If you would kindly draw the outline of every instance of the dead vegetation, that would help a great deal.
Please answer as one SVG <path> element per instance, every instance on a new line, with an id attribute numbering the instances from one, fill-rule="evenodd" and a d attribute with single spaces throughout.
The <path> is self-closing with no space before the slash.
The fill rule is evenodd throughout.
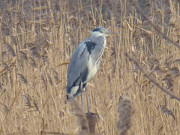
<path id="1" fill-rule="evenodd" d="M 128 96 L 122 96 L 124 97 L 120 97 L 119 100 L 118 108 L 119 118 L 117 125 L 117 127 L 120 131 L 120 135 L 127 135 L 127 133 L 131 126 L 131 121 L 133 113 L 133 106 L 131 102 L 130 98 L 126 97 Z"/>
<path id="2" fill-rule="evenodd" d="M 137 5 L 141 7 L 142 13 L 136 6 L 135 1 L 122 0 L 80 0 L 76 1 L 72 0 L 12 0 L 11 1 L 1 0 L 0 3 L 0 110 L 0 134 L 60 134 L 87 134 L 88 130 L 81 130 L 83 125 L 77 122 L 78 117 L 80 122 L 85 121 L 84 116 L 82 112 L 76 107 L 78 113 L 73 114 L 71 105 L 67 104 L 66 99 L 67 66 L 73 51 L 80 41 L 89 36 L 92 29 L 98 26 L 101 26 L 115 32 L 119 32 L 119 36 L 108 39 L 108 45 L 103 58 L 100 69 L 95 77 L 88 86 L 90 98 L 91 110 L 99 115 L 99 120 L 96 127 L 96 131 L 100 134 L 105 135 L 115 135 L 119 134 L 119 128 L 122 134 L 147 135 L 180 135 L 180 103 L 160 90 L 156 84 L 179 99 L 180 97 L 180 52 L 179 48 L 180 28 L 180 11 L 179 2 L 174 0 L 164 1 L 166 0 L 154 1 L 139 0 Z M 126 103 L 132 103 L 125 105 L 119 101 L 119 96 L 126 95 L 129 97 Z M 135 62 L 129 61 L 125 53 L 136 60 L 140 66 L 147 75 L 143 73 Z M 124 110 L 128 116 L 123 116 Z M 81 102 L 78 96 L 77 103 Z M 118 106 L 121 107 L 118 114 Z M 154 84 L 150 78 L 153 78 Z M 145 15 L 144 18 L 142 11 Z"/>

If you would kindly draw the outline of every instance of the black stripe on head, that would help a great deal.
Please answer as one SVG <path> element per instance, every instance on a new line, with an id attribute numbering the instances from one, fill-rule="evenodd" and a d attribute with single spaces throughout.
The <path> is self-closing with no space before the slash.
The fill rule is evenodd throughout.
<path id="1" fill-rule="evenodd" d="M 93 32 L 98 31 L 99 31 L 103 28 L 98 28 L 100 27 L 96 28 L 93 30 Z"/>
<path id="2" fill-rule="evenodd" d="M 85 43 L 87 47 L 87 49 L 89 53 L 90 55 L 92 51 L 95 47 L 96 45 L 96 43 L 92 42 L 88 41 L 90 42 L 85 42 Z"/>

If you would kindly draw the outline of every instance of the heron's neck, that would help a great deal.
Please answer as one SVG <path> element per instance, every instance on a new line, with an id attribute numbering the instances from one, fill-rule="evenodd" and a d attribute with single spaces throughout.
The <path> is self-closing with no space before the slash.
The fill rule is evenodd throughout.
<path id="1" fill-rule="evenodd" d="M 106 43 L 106 39 L 105 36 L 99 36 L 91 35 L 90 38 L 90 40 L 96 43 L 104 43 L 102 44 Z"/>

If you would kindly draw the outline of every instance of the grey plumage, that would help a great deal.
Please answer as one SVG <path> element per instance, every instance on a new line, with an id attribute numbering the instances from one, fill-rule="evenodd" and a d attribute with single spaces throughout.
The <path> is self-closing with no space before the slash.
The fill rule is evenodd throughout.
<path id="1" fill-rule="evenodd" d="M 79 93 L 81 93 L 82 89 L 85 88 L 87 83 L 93 78 L 97 71 L 99 67 L 101 60 L 106 44 L 106 40 L 105 36 L 108 36 L 112 33 L 103 28 L 97 28 L 93 30 L 91 36 L 88 38 L 81 42 L 75 50 L 70 61 L 70 63 L 68 69 L 68 73 L 67 78 L 68 76 L 67 89 L 67 94 L 75 97 L 78 96 Z"/>

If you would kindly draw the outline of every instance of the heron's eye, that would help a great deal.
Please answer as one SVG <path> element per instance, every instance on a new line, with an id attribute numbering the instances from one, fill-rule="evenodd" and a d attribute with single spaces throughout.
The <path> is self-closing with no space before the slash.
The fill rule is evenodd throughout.
<path id="1" fill-rule="evenodd" d="M 101 30 L 98 32 L 103 33 L 105 32 Z"/>

